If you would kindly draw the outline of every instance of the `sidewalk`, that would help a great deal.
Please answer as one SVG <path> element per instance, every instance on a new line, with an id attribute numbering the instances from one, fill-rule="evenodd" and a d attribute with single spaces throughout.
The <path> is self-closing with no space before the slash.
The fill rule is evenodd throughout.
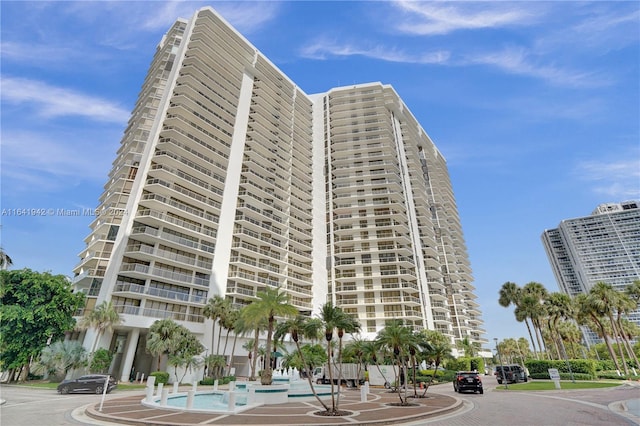
<path id="1" fill-rule="evenodd" d="M 338 426 L 347 425 L 389 425 L 418 420 L 451 413 L 462 407 L 461 399 L 427 392 L 427 398 L 409 399 L 412 406 L 403 407 L 391 405 L 399 402 L 398 394 L 382 389 L 372 389 L 366 402 L 360 402 L 360 390 L 346 390 L 341 394 L 339 409 L 352 412 L 350 416 L 336 417 L 319 416 L 314 413 L 325 410 L 316 400 L 275 405 L 266 405 L 233 415 L 213 413 L 209 414 L 174 411 L 146 407 L 140 404 L 145 395 L 139 394 L 110 400 L 104 403 L 102 412 L 98 411 L 98 405 L 88 407 L 85 414 L 94 419 L 109 422 L 131 425 L 175 425 L 186 426 L 199 424 L 216 425 L 257 425 L 317 426 L 330 425 Z M 331 404 L 331 399 L 322 399 L 325 404 Z"/>

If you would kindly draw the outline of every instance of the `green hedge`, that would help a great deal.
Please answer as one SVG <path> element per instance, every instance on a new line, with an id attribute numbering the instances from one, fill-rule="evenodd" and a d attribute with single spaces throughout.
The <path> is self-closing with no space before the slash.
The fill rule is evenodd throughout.
<path id="1" fill-rule="evenodd" d="M 159 383 L 167 384 L 169 380 L 169 376 L 170 377 L 168 372 L 157 371 L 149 374 L 149 376 L 153 376 L 156 378 L 155 381 L 155 386 Z"/>
<path id="2" fill-rule="evenodd" d="M 569 365 L 574 376 L 586 377 L 584 380 L 596 379 L 597 364 L 596 360 L 572 359 L 567 362 L 564 360 L 529 360 L 524 363 L 529 371 L 530 377 L 543 379 L 541 378 L 549 379 L 548 369 L 553 368 L 557 369 L 563 379 L 563 372 L 570 376 Z"/>
<path id="3" fill-rule="evenodd" d="M 219 379 L 218 380 L 218 384 L 221 385 L 227 384 L 232 381 L 233 381 L 237 380 L 235 376 L 226 376 Z M 214 383 L 216 379 L 212 377 L 207 377 L 200 381 L 199 382 L 200 385 L 214 385 Z"/>

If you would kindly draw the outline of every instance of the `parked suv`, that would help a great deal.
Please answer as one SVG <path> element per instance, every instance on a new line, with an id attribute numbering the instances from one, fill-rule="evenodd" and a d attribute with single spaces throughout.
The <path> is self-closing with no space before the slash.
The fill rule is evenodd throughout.
<path id="1" fill-rule="evenodd" d="M 471 390 L 483 394 L 483 388 L 482 381 L 478 372 L 464 371 L 460 371 L 456 373 L 455 378 L 453 382 L 454 392 L 461 392 L 465 390 Z"/>
<path id="2" fill-rule="evenodd" d="M 528 379 L 524 368 L 519 365 L 500 365 L 496 367 L 496 377 L 499 384 L 502 384 L 504 380 L 506 383 L 510 383 L 527 382 Z"/>
<path id="3" fill-rule="evenodd" d="M 65 380 L 58 385 L 57 390 L 60 394 L 77 393 L 89 393 L 102 394 L 104 389 L 105 383 L 107 380 L 107 375 L 87 375 L 71 380 Z M 115 378 L 110 375 L 108 379 L 107 393 L 111 392 L 113 389 L 117 387 L 117 382 Z"/>

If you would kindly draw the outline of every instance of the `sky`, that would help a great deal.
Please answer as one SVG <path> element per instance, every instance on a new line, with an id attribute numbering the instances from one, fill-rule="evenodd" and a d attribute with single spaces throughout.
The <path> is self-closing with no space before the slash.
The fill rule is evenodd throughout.
<path id="1" fill-rule="evenodd" d="M 367 2 L 175 2 L 153 1 L 14 2 L 0 1 L 1 36 L 0 105 L 1 211 L 0 244 L 13 261 L 13 269 L 26 268 L 72 276 L 93 217 L 58 215 L 59 210 L 96 209 L 124 130 L 159 40 L 178 17 L 189 18 L 199 7 L 212 6 L 308 95 L 345 85 L 373 82 L 391 84 L 446 158 L 465 237 L 489 347 L 495 338 L 527 337 L 526 326 L 515 321 L 512 309 L 497 305 L 499 288 L 508 280 L 522 286 L 531 281 L 542 283 L 550 291 L 559 291 L 540 238 L 545 229 L 556 228 L 562 220 L 590 215 L 598 204 L 640 199 L 640 3 L 636 1 L 434 2 L 379 1 Z"/>

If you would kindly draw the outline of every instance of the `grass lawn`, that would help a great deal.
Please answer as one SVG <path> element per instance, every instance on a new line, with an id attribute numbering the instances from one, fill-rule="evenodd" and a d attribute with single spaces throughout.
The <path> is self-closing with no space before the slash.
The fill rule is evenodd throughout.
<path id="1" fill-rule="evenodd" d="M 576 382 L 561 380 L 560 383 L 561 390 L 573 390 L 586 389 L 603 388 L 619 386 L 623 383 L 619 381 L 576 381 Z M 528 391 L 547 390 L 556 390 L 554 382 L 550 380 L 537 380 L 524 383 L 512 384 L 508 384 L 508 390 L 524 390 Z M 496 386 L 496 390 L 505 390 L 504 384 Z"/>

